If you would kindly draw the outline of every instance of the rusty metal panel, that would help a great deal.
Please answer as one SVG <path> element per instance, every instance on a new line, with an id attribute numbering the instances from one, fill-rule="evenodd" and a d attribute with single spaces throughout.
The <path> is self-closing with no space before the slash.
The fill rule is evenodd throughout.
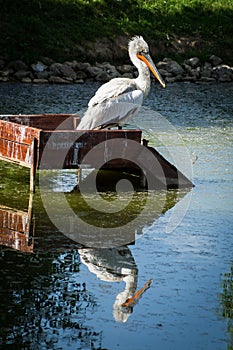
<path id="1" fill-rule="evenodd" d="M 15 211 L 11 209 L 4 207 L 0 206 L 0 228 L 7 228 L 11 230 L 16 231 L 23 233 L 28 233 L 30 228 L 30 221 L 29 216 L 27 212 L 19 211 Z"/>
<path id="2" fill-rule="evenodd" d="M 0 120 L 0 158 L 19 163 L 22 165 L 31 167 L 33 163 L 33 151 L 31 147 L 35 138 L 38 142 L 39 155 L 38 160 L 38 168 L 40 165 L 41 157 L 43 156 L 43 152 L 46 146 L 46 162 L 43 162 L 44 168 L 54 169 L 59 168 L 77 168 L 92 148 L 101 143 L 112 139 L 133 140 L 139 143 L 141 142 L 141 130 L 90 130 L 85 132 L 74 130 L 74 122 L 77 122 L 77 115 L 59 114 L 42 114 L 40 115 L 16 115 L 0 116 L 9 121 Z M 105 161 L 104 156 L 106 152 L 105 146 L 97 148 L 91 165 L 95 167 L 95 159 Z M 107 164 L 106 168 L 119 167 L 125 167 L 127 162 L 119 155 L 119 159 Z M 59 126 L 66 127 L 66 129 L 59 130 Z M 60 163 L 63 158 L 62 166 Z M 127 144 L 124 145 L 127 149 Z M 111 152 L 110 148 L 108 151 Z"/>
<path id="3" fill-rule="evenodd" d="M 33 160 L 33 154 L 32 147 L 29 145 L 24 144 L 20 144 L 16 142 L 8 141 L 9 140 L 0 139 L 0 159 L 18 163 L 23 166 L 30 167 L 31 167 Z"/>
<path id="4" fill-rule="evenodd" d="M 48 130 L 62 129 L 65 130 L 74 130 L 74 124 L 78 124 L 77 123 L 80 119 L 77 115 L 65 114 L 37 114 L 33 115 L 0 115 L 0 118 L 10 122 L 28 126 L 39 129 Z"/>
<path id="5" fill-rule="evenodd" d="M 14 249 L 19 250 L 26 253 L 32 253 L 33 251 L 33 245 L 29 245 L 28 238 L 24 233 L 22 233 L 5 228 L 4 229 L 0 228 L 0 244 L 11 248 Z"/>
<path id="6" fill-rule="evenodd" d="M 31 220 L 29 212 L 18 211 L 5 207 L 0 207 L 0 244 L 11 248 L 25 252 L 33 252 L 33 244 L 30 244 L 30 224 Z"/>
<path id="7" fill-rule="evenodd" d="M 32 145 L 32 140 L 35 138 L 39 139 L 40 137 L 40 129 L 38 129 L 27 126 L 1 120 L 0 121 L 0 138 L 3 139 L 22 144 Z"/>
<path id="8" fill-rule="evenodd" d="M 31 167 L 34 163 L 34 159 L 35 161 L 33 146 L 34 148 L 34 140 L 37 140 L 39 142 L 41 130 L 23 125 L 20 125 L 12 122 L 0 120 L 0 158 L 4 160 L 15 162 L 27 167 Z"/>
<path id="9" fill-rule="evenodd" d="M 120 168 L 130 164 L 124 159 L 125 152 L 127 151 L 127 140 L 132 140 L 138 143 L 141 143 L 141 130 L 135 130 L 91 130 L 84 133 L 78 130 L 70 131 L 63 130 L 59 131 L 53 131 L 55 132 L 47 131 L 42 131 L 40 140 L 39 163 L 39 167 L 50 169 L 64 168 L 77 168 L 84 158 L 95 146 L 100 145 L 95 148 L 95 152 L 89 165 L 95 167 L 96 161 L 105 163 L 106 151 L 106 144 L 103 142 L 115 139 L 121 139 L 124 144 L 124 150 L 121 155 L 118 152 L 118 160 L 115 160 L 112 166 L 109 162 L 108 168 L 111 168 L 115 166 Z M 111 153 L 111 146 L 109 146 L 107 151 Z M 61 159 L 63 162 L 61 165 Z"/>

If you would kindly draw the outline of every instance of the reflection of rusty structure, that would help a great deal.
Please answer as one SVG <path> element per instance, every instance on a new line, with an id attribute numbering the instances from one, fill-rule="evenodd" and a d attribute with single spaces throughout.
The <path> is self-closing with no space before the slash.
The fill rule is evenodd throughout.
<path id="1" fill-rule="evenodd" d="M 127 218 L 132 221 L 131 229 L 126 231 L 116 227 L 115 236 L 110 229 L 106 231 L 101 247 L 99 247 L 100 241 L 97 239 L 100 231 L 97 223 L 106 222 L 106 218 L 112 219 L 111 213 L 107 216 L 101 212 L 96 211 L 94 216 L 92 210 L 88 209 L 84 204 L 85 202 L 80 194 L 77 192 L 71 195 L 75 198 L 76 209 L 81 210 L 93 229 L 87 231 L 82 229 L 82 225 L 76 226 L 70 225 L 72 218 L 68 216 L 63 220 L 64 214 L 63 208 L 54 208 L 54 213 L 61 218 L 65 223 L 66 231 L 60 231 L 52 224 L 37 195 L 30 194 L 29 201 L 28 210 L 24 211 L 6 206 L 5 203 L 0 203 L 0 245 L 25 252 L 63 252 L 69 250 L 92 246 L 82 243 L 89 241 L 96 244 L 95 248 L 114 247 L 114 240 L 123 241 L 123 245 L 134 243 L 135 239 L 135 232 L 138 235 L 142 234 L 143 227 L 149 226 L 157 220 L 159 216 L 174 206 L 180 200 L 187 195 L 188 191 L 185 190 L 181 191 L 174 190 L 172 191 L 163 191 L 159 193 L 150 194 L 152 199 L 145 215 L 142 215 L 139 221 L 134 221 L 135 217 L 140 213 L 139 209 L 143 207 L 146 196 L 146 192 L 140 193 L 140 201 L 136 201 L 132 203 L 133 207 L 137 207 L 134 212 L 130 211 L 125 211 L 125 216 L 120 212 L 115 214 L 113 222 L 124 223 Z M 49 198 L 53 192 L 49 192 L 48 194 Z"/>
<path id="2" fill-rule="evenodd" d="M 43 115 L 0 115 L 0 159 L 16 163 L 24 166 L 30 168 L 30 190 L 35 191 L 35 182 L 36 170 L 40 168 L 49 169 L 62 169 L 79 168 L 80 164 L 84 165 L 83 160 L 93 147 L 102 144 L 102 146 L 98 147 L 91 161 L 90 167 L 95 168 L 95 160 L 97 159 L 103 164 L 102 169 L 112 169 L 142 175 L 144 169 L 139 169 L 137 165 L 127 159 L 126 155 L 129 147 L 127 140 L 135 141 L 135 144 L 141 145 L 141 130 L 92 130 L 82 131 L 76 130 L 79 120 L 76 115 L 49 114 Z M 143 147 L 151 151 L 152 163 L 157 163 L 157 169 L 162 169 L 165 186 L 174 188 L 187 187 L 192 187 L 192 183 L 177 169 L 165 159 L 155 150 L 144 142 Z M 122 152 L 117 157 L 109 162 L 104 161 L 106 149 L 105 150 L 104 142 L 114 139 L 123 140 Z M 139 152 L 137 147 L 133 151 L 131 147 L 130 152 L 135 152 L 135 160 Z M 157 181 L 157 170 L 153 170 L 153 178 Z M 42 159 L 45 146 L 47 157 Z M 114 143 L 112 149 L 108 150 L 110 153 L 114 151 Z"/>
<path id="3" fill-rule="evenodd" d="M 0 244 L 23 252 L 27 252 L 32 253 L 33 251 L 33 232 L 34 228 L 32 224 L 32 194 L 30 197 L 28 211 L 23 211 L 17 210 L 4 206 L 0 205 Z"/>

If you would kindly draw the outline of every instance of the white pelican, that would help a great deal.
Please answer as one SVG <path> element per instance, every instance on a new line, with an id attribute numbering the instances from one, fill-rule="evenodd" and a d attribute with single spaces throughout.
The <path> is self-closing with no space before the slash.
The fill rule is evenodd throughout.
<path id="1" fill-rule="evenodd" d="M 148 44 L 145 41 L 141 36 L 135 36 L 129 43 L 128 48 L 129 56 L 132 62 L 137 68 L 139 73 L 137 79 L 123 78 L 114 78 L 100 87 L 88 103 L 88 108 L 83 117 L 80 123 L 77 127 L 78 130 L 100 129 L 113 126 L 117 126 L 121 128 L 123 124 L 137 112 L 150 90 L 150 70 L 164 88 L 165 84 L 150 56 Z"/>

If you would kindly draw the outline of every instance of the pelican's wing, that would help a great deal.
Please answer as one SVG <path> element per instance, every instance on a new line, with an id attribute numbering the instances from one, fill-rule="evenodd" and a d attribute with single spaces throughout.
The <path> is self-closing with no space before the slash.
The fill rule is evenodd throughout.
<path id="1" fill-rule="evenodd" d="M 124 93 L 117 97 L 113 97 L 109 99 L 104 99 L 102 103 L 90 105 L 80 123 L 76 129 L 83 130 L 87 130 L 94 129 L 98 127 L 106 127 L 110 125 L 122 125 L 131 117 L 135 114 L 140 107 L 142 103 L 143 99 L 143 94 L 141 90 L 136 90 Z"/>
<path id="2" fill-rule="evenodd" d="M 88 104 L 88 107 L 91 107 L 97 104 L 99 104 L 105 102 L 105 101 L 110 99 L 115 98 L 123 94 L 137 89 L 137 85 L 133 79 L 125 78 L 115 78 L 104 84 L 97 90 L 95 94 L 91 99 Z"/>

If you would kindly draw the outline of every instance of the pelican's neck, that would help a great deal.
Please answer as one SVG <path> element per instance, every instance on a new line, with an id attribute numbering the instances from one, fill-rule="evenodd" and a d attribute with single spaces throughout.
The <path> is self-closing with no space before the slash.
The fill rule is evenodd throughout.
<path id="1" fill-rule="evenodd" d="M 135 80 L 135 82 L 138 87 L 143 93 L 144 100 L 146 98 L 149 92 L 150 88 L 150 83 L 151 85 L 150 78 L 150 73 L 149 69 L 144 62 L 143 62 L 137 58 L 133 58 L 132 61 L 138 70 L 138 76 Z"/>

